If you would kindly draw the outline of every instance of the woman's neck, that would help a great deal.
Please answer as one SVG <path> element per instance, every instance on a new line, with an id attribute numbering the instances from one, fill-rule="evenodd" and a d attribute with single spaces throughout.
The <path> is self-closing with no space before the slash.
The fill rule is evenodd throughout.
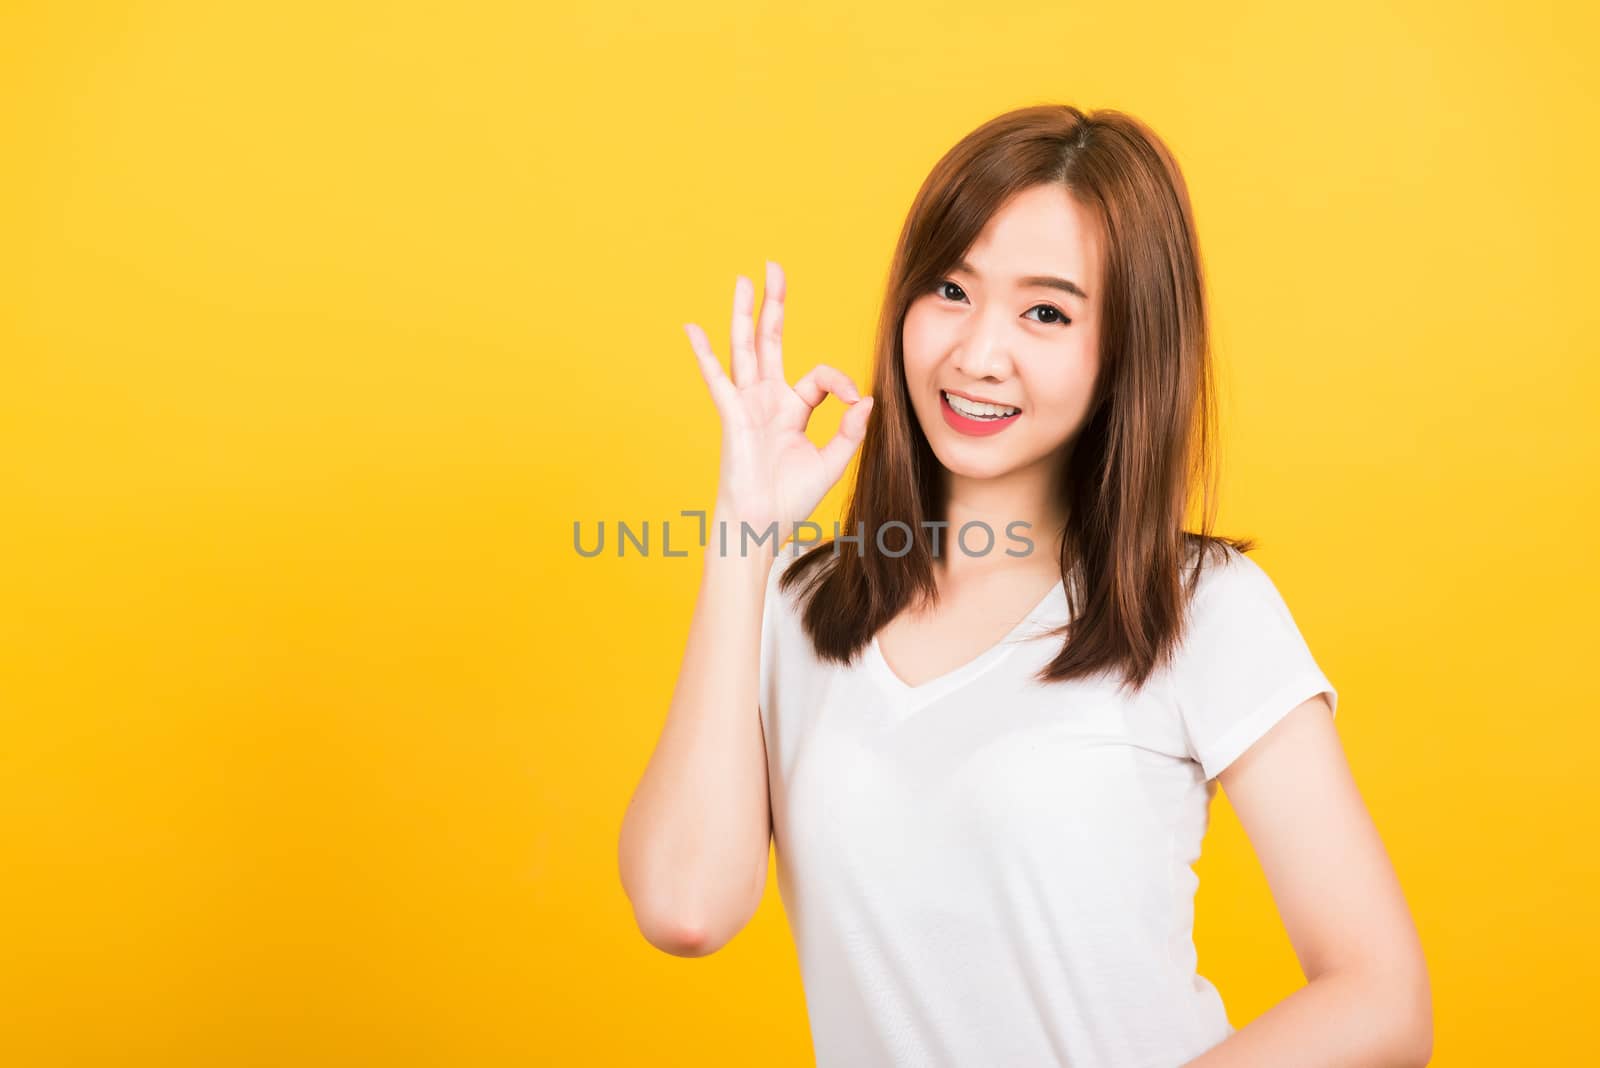
<path id="1" fill-rule="evenodd" d="M 1058 571 L 1067 514 L 1055 501 L 1051 487 L 1042 475 L 1019 471 L 998 479 L 975 479 L 947 474 L 945 518 L 948 524 L 941 533 L 936 567 L 943 576 L 960 580 L 1015 568 L 1043 573 Z M 983 524 L 969 529 L 964 537 L 961 530 L 969 524 Z"/>

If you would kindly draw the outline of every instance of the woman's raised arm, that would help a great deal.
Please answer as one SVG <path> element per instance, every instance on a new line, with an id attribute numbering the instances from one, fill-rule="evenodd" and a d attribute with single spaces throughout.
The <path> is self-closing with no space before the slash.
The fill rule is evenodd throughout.
<path id="1" fill-rule="evenodd" d="M 753 915 L 765 890 L 771 829 L 766 759 L 758 702 L 763 597 L 777 547 L 771 540 L 745 550 L 742 522 L 761 534 L 777 523 L 781 545 L 841 476 L 864 435 L 871 404 L 841 371 L 819 364 L 791 388 L 784 377 L 781 344 L 786 280 L 779 266 L 769 262 L 759 332 L 754 325 L 754 285 L 742 275 L 736 279 L 731 332 L 731 381 L 698 326 L 685 327 L 722 426 L 719 480 L 703 571 L 680 671 L 657 744 L 623 817 L 619 840 L 619 872 L 641 933 L 655 946 L 674 955 L 703 957 L 729 942 Z M 819 450 L 804 434 L 810 415 L 829 392 L 850 404 L 836 436 Z M 725 553 L 718 524 L 728 528 Z"/>

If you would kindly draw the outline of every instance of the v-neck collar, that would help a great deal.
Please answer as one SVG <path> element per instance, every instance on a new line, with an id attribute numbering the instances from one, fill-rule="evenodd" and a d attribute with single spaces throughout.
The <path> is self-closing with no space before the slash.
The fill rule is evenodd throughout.
<path id="1" fill-rule="evenodd" d="M 919 709 L 973 681 L 1003 661 L 1018 645 L 1025 634 L 1051 606 L 1065 598 L 1064 582 L 1060 578 L 1044 596 L 1004 637 L 971 660 L 936 677 L 914 686 L 901 679 L 888 664 L 883 654 L 876 634 L 870 639 L 864 660 L 867 671 L 884 691 L 907 711 Z"/>

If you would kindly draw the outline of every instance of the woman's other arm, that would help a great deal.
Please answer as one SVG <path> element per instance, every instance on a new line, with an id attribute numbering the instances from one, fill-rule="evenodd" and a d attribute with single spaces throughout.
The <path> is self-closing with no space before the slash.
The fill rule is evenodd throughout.
<path id="1" fill-rule="evenodd" d="M 1431 988 L 1421 943 L 1395 872 L 1349 768 L 1325 697 L 1320 695 L 1297 707 L 1218 776 L 1256 853 L 1308 983 L 1195 1060 L 1185 1068 L 1228 1068 L 1268 1064 L 1290 1068 L 1407 1068 L 1428 1064 L 1432 1054 L 1433 1030 Z"/>

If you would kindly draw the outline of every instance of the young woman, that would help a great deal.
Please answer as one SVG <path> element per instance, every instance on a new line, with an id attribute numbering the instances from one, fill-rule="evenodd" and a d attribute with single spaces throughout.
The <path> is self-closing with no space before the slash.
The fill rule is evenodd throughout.
<path id="1" fill-rule="evenodd" d="M 1038 105 L 996 117 L 965 137 L 937 165 L 916 198 L 894 255 L 869 398 L 827 365 L 788 385 L 781 356 L 785 276 L 770 263 L 758 325 L 749 281 L 735 283 L 730 380 L 698 327 L 687 332 L 722 424 L 721 474 L 702 583 L 665 728 L 622 824 L 620 874 L 644 936 L 669 953 L 712 953 L 744 926 L 763 896 L 770 839 L 799 956 L 818 1065 L 1093 1066 L 1423 1065 L 1431 1054 L 1431 993 L 1419 942 L 1396 878 L 1347 766 L 1333 721 L 1337 697 L 1247 540 L 1212 536 L 1214 422 L 1201 262 L 1186 187 L 1170 152 L 1146 126 L 1123 113 Z M 1196 861 L 1219 782 L 1255 847 L 1308 984 L 1243 1029 L 1232 1028 L 1217 990 L 1198 971 L 1192 929 Z M 861 447 L 846 519 L 825 542 L 800 527 Z M 803 434 L 809 415 L 829 392 L 849 405 L 837 436 L 819 450 Z M 814 546 L 774 556 L 773 526 Z M 1184 528 L 1194 484 L 1203 494 L 1198 534 Z"/>

